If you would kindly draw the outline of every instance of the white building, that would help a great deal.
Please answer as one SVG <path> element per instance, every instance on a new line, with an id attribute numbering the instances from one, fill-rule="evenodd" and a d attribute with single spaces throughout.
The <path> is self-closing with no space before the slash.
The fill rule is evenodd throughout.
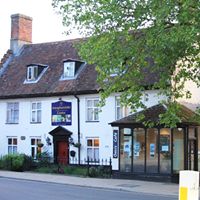
<path id="1" fill-rule="evenodd" d="M 168 153 L 172 160 L 176 155 L 173 153 L 171 141 L 176 139 L 171 132 L 163 127 L 157 127 L 157 129 L 150 129 L 143 127 L 145 131 L 141 132 L 141 127 L 137 126 L 137 131 L 141 136 L 136 143 L 134 143 L 135 137 L 132 131 L 136 125 L 131 122 L 127 128 L 123 121 L 118 121 L 119 123 L 108 124 L 129 114 L 128 110 L 120 106 L 119 99 L 119 94 L 114 94 L 107 98 L 106 104 L 100 113 L 97 106 L 99 99 L 99 86 L 96 81 L 97 79 L 97 73 L 94 65 L 89 65 L 80 58 L 74 44 L 78 43 L 80 39 L 38 44 L 32 44 L 32 18 L 19 14 L 12 15 L 11 48 L 4 57 L 0 65 L 0 155 L 5 155 L 9 153 L 23 153 L 35 157 L 39 151 L 47 151 L 53 157 L 55 162 L 59 162 L 67 164 L 76 160 L 81 163 L 89 157 L 90 160 L 107 160 L 112 159 L 112 170 L 134 175 L 134 162 L 138 161 L 140 169 L 144 168 L 145 174 L 150 168 L 150 173 L 160 174 L 162 156 Z M 159 103 L 160 98 L 156 95 L 158 91 L 149 90 L 145 92 L 149 95 L 149 99 L 146 103 L 147 107 L 153 106 Z M 181 169 L 188 160 L 186 156 L 184 161 L 180 160 L 175 166 L 170 168 L 171 162 L 167 163 L 169 175 L 174 173 L 173 169 Z M 183 130 L 182 135 L 189 131 L 189 126 L 184 122 L 180 125 Z M 76 153 L 74 159 L 70 153 L 73 149 Z M 45 146 L 38 148 L 39 142 Z M 154 77 L 149 80 L 153 81 Z M 159 148 L 162 143 L 161 150 Z"/>
<path id="2" fill-rule="evenodd" d="M 1 130 L 0 139 L 1 143 L 0 148 L 0 155 L 17 152 L 29 155 L 36 156 L 38 149 L 38 143 L 43 143 L 42 151 L 47 150 L 58 162 L 65 153 L 65 158 L 64 162 L 69 162 L 70 158 L 69 152 L 72 150 L 76 151 L 75 159 L 79 160 L 80 155 L 80 163 L 89 156 L 92 159 L 107 159 L 108 160 L 113 157 L 113 128 L 108 124 L 126 114 L 120 106 L 118 98 L 119 94 L 111 96 L 106 100 L 106 104 L 99 113 L 97 105 L 99 98 L 98 91 L 99 87 L 96 81 L 97 74 L 95 70 L 95 66 L 88 65 L 82 61 L 73 45 L 80 40 L 72 40 L 48 43 L 32 44 L 32 18 L 18 14 L 12 16 L 11 46 L 12 54 L 9 50 L 1 63 L 0 74 L 0 124 Z M 158 103 L 158 98 L 155 96 L 157 91 L 148 91 L 150 97 L 148 102 L 148 106 L 154 105 Z M 80 151 L 74 145 L 70 144 L 68 140 L 81 144 Z M 113 159 L 113 169 L 118 169 L 118 159 Z M 69 108 L 63 107 L 67 101 Z"/>

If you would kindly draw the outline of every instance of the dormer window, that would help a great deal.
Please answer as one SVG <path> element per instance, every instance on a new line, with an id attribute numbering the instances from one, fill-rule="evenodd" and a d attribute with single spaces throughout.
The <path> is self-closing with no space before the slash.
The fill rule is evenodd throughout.
<path id="1" fill-rule="evenodd" d="M 38 75 L 38 66 L 28 66 L 27 71 L 27 80 L 29 81 L 33 81 L 37 79 Z"/>
<path id="2" fill-rule="evenodd" d="M 25 84 L 28 83 L 35 83 L 40 79 L 47 69 L 47 66 L 46 65 L 38 64 L 31 64 L 27 66 L 26 78 L 24 82 Z"/>
<path id="3" fill-rule="evenodd" d="M 85 65 L 85 62 L 80 61 L 78 60 L 74 60 L 68 59 L 63 61 L 63 72 L 61 77 L 60 80 L 66 80 L 75 79 L 78 75 Z"/>
<path id="4" fill-rule="evenodd" d="M 75 76 L 75 61 L 71 61 L 69 62 L 64 62 L 64 69 L 63 78 L 71 78 Z"/>

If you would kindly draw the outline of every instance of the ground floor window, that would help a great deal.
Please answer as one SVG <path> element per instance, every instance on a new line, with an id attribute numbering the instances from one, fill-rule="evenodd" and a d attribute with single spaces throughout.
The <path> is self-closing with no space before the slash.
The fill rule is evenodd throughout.
<path id="1" fill-rule="evenodd" d="M 196 137 L 189 128 L 176 128 L 172 129 L 166 128 L 146 128 L 148 129 L 140 128 L 121 128 L 120 131 L 120 156 L 119 163 L 120 171 L 125 172 L 144 173 L 148 173 L 150 174 L 155 173 L 166 174 L 177 173 L 185 168 L 187 169 L 194 168 L 193 159 L 194 155 L 193 151 L 195 142 L 194 141 Z M 188 148 L 184 149 L 184 141 L 188 141 Z M 187 156 L 184 154 L 185 150 L 192 153 Z M 186 140 L 187 130 L 190 137 Z M 188 166 L 184 166 L 185 162 L 188 162 Z"/>
<path id="2" fill-rule="evenodd" d="M 36 159 L 38 154 L 41 153 L 41 147 L 38 146 L 39 143 L 41 143 L 41 138 L 35 137 L 36 138 L 31 138 L 31 154 L 32 158 Z"/>
<path id="3" fill-rule="evenodd" d="M 8 154 L 13 154 L 17 153 L 17 138 L 15 137 L 8 137 Z"/>
<path id="4" fill-rule="evenodd" d="M 99 161 L 99 138 L 87 138 L 87 159 L 88 157 L 90 161 Z"/>
<path id="5" fill-rule="evenodd" d="M 132 130 L 128 128 L 123 128 L 125 129 L 121 129 L 120 136 L 120 142 L 121 140 L 120 149 L 120 170 L 124 172 L 131 172 L 132 170 Z"/>
<path id="6" fill-rule="evenodd" d="M 158 171 L 158 129 L 152 128 L 151 129 L 147 129 L 146 138 L 146 170 L 149 173 L 157 173 Z"/>
<path id="7" fill-rule="evenodd" d="M 171 173 L 171 129 L 167 128 L 162 128 L 164 129 L 160 129 L 160 139 L 159 143 L 160 149 L 159 153 L 160 155 L 160 163 L 159 165 L 160 169 L 160 173 L 168 174 Z M 182 133 L 181 133 L 182 135 L 184 134 Z"/>

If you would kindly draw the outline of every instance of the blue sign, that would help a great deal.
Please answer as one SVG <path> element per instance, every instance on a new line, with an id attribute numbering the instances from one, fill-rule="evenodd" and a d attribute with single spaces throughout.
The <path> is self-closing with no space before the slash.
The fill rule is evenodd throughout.
<path id="1" fill-rule="evenodd" d="M 113 130 L 113 158 L 118 158 L 118 145 L 119 147 L 118 142 L 119 144 L 118 139 L 118 130 Z"/>
<path id="2" fill-rule="evenodd" d="M 72 106 L 71 102 L 59 101 L 58 102 L 52 103 L 52 126 L 67 125 L 72 125 Z"/>

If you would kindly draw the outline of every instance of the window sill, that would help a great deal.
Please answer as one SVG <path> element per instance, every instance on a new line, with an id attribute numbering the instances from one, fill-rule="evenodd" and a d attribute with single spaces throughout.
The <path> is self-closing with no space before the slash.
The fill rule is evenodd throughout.
<path id="1" fill-rule="evenodd" d="M 14 124 L 13 125 L 19 124 L 19 122 L 6 122 L 5 124 L 10 125 Z"/>
<path id="2" fill-rule="evenodd" d="M 98 123 L 100 121 L 84 121 L 87 123 Z"/>
<path id="3" fill-rule="evenodd" d="M 30 122 L 30 124 L 41 124 L 43 122 Z"/>

